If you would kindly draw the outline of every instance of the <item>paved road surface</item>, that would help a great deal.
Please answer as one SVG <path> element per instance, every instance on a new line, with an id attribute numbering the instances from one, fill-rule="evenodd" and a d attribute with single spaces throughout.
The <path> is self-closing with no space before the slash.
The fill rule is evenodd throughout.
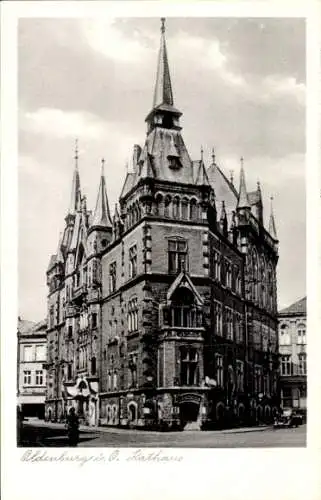
<path id="1" fill-rule="evenodd" d="M 239 429 L 219 431 L 198 431 L 170 432 L 164 433 L 152 431 L 127 430 L 108 428 L 101 430 L 81 429 L 79 447 L 147 447 L 162 448 L 173 447 L 188 448 L 192 447 L 205 448 L 265 447 L 306 447 L 306 424 L 297 428 L 287 429 L 260 428 L 250 429 Z M 66 431 L 62 424 L 46 424 L 40 421 L 30 421 L 24 423 L 22 447 L 68 447 Z"/>

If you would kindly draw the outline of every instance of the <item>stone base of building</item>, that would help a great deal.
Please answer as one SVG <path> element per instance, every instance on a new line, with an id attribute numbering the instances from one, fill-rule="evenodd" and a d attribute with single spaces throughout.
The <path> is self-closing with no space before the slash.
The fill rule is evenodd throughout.
<path id="1" fill-rule="evenodd" d="M 136 390 L 101 394 L 97 401 L 88 398 L 81 402 L 76 398 L 46 400 L 45 419 L 49 421 L 61 422 L 65 420 L 70 408 L 74 407 L 79 416 L 81 424 L 92 426 L 105 426 L 165 431 L 212 430 L 236 427 L 272 424 L 279 407 L 277 400 L 265 397 L 252 397 L 238 396 L 228 403 L 221 393 L 200 388 L 194 388 L 190 390 L 183 388 L 173 388 L 151 391 Z"/>
<path id="2" fill-rule="evenodd" d="M 140 390 L 124 393 L 101 394 L 99 400 L 99 425 L 164 431 L 183 430 L 202 430 L 221 429 L 230 427 L 247 426 L 273 423 L 274 417 L 279 410 L 279 406 L 273 400 L 266 398 L 241 398 L 235 399 L 229 404 L 218 394 L 212 394 L 202 388 L 196 388 L 190 391 L 176 388 L 167 391 L 160 389 L 153 393 L 148 394 Z"/>

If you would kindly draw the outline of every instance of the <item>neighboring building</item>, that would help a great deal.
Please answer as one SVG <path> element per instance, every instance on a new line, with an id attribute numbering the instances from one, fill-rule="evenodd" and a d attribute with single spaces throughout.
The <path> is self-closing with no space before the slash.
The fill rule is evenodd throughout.
<path id="1" fill-rule="evenodd" d="M 306 410 L 307 406 L 306 397 L 307 399 L 307 348 L 306 325 L 306 297 L 305 297 L 279 312 L 279 341 L 280 363 L 280 378 L 281 402 L 283 407 L 300 408 Z"/>
<path id="2" fill-rule="evenodd" d="M 47 337 L 47 324 L 46 320 L 36 323 L 18 318 L 18 326 L 17 365 L 17 403 L 20 407 L 24 416 L 36 416 L 40 418 L 44 418 L 46 385 L 46 371 L 44 367 L 46 361 Z"/>
<path id="3" fill-rule="evenodd" d="M 48 294 L 48 376 L 46 410 L 57 418 L 65 415 L 71 405 L 76 406 L 80 417 L 90 424 L 127 425 L 163 428 L 183 427 L 188 423 L 200 427 L 237 422 L 270 421 L 279 404 L 278 391 L 278 366 L 276 268 L 278 257 L 278 244 L 273 213 L 271 212 L 268 231 L 264 226 L 263 205 L 260 185 L 253 191 L 247 192 L 242 159 L 239 191 L 226 177 L 212 155 L 212 164 L 206 167 L 203 158 L 192 162 L 183 140 L 180 119 L 181 113 L 174 105 L 166 48 L 163 22 L 153 106 L 146 119 L 147 135 L 144 146 L 134 145 L 132 170 L 128 174 L 112 218 L 107 199 L 103 163 L 96 207 L 93 213 L 87 210 L 86 199 L 81 193 L 77 148 L 70 207 L 65 220 L 65 228 L 56 253 L 51 257 L 47 273 Z"/>

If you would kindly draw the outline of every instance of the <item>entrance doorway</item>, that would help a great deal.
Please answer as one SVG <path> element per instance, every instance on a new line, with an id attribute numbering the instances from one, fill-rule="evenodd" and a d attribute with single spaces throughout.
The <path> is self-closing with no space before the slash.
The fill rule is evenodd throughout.
<path id="1" fill-rule="evenodd" d="M 199 403 L 189 402 L 184 402 L 180 404 L 180 409 L 181 423 L 184 428 L 186 424 L 193 422 L 197 422 L 199 414 Z"/>

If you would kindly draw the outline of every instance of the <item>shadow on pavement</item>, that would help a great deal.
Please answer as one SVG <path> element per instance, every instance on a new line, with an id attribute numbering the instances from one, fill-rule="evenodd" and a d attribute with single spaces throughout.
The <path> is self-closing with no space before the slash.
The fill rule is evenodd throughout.
<path id="1" fill-rule="evenodd" d="M 18 447 L 69 447 L 67 432 L 63 429 L 44 428 L 34 427 L 30 425 L 25 425 L 22 430 L 20 442 L 18 442 Z M 78 445 L 81 448 L 82 442 L 93 441 L 98 438 L 97 434 L 84 431 L 80 431 L 80 437 Z"/>

